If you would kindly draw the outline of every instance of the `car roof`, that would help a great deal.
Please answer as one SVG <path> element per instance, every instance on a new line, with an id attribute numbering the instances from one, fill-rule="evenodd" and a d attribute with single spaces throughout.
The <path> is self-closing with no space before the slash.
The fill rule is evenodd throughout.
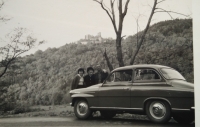
<path id="1" fill-rule="evenodd" d="M 116 71 L 125 70 L 136 68 L 152 68 L 156 69 L 161 68 L 172 68 L 170 67 L 161 65 L 153 64 L 139 64 L 137 65 L 133 65 L 121 67 L 117 68 L 112 71 Z"/>

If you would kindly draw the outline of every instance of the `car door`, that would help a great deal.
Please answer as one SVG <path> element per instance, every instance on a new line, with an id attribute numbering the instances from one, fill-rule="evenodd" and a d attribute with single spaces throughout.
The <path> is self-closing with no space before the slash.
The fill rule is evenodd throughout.
<path id="1" fill-rule="evenodd" d="M 131 70 L 119 70 L 121 71 L 116 71 L 111 74 L 99 89 L 98 93 L 99 105 L 100 107 L 111 108 L 129 108 L 130 106 L 130 91 L 132 84 L 132 75 L 133 71 Z"/>
<path id="2" fill-rule="evenodd" d="M 134 78 L 133 85 L 131 89 L 131 107 L 138 110 L 142 110 L 143 108 L 143 104 L 146 99 L 152 97 L 161 97 L 166 94 L 165 91 L 162 90 L 166 88 L 171 86 L 166 83 L 166 82 L 156 70 L 151 68 L 138 68 L 134 69 Z"/>

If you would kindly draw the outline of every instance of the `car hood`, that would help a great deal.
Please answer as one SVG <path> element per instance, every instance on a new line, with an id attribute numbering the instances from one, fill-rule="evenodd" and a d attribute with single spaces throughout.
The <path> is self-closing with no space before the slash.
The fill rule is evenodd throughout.
<path id="1" fill-rule="evenodd" d="M 172 86 L 182 88 L 190 89 L 194 89 L 194 84 L 192 83 L 186 82 L 188 81 L 180 80 L 172 80 L 170 83 Z"/>
<path id="2" fill-rule="evenodd" d="M 82 92 L 80 93 L 85 92 L 87 91 L 88 92 L 96 91 L 96 89 L 98 89 L 102 84 L 101 82 L 100 84 L 94 85 L 86 88 L 76 89 L 70 91 L 70 93 L 79 93 Z"/>
<path id="3" fill-rule="evenodd" d="M 102 86 L 102 83 L 101 83 L 99 84 L 98 84 L 88 87 L 89 88 L 97 87 Z"/>

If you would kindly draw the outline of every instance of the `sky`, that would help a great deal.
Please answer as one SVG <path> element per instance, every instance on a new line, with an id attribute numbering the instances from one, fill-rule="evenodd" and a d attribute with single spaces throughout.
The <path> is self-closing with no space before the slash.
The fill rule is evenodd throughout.
<path id="1" fill-rule="evenodd" d="M 39 49 L 44 51 L 49 47 L 59 47 L 71 42 L 75 42 L 79 40 L 84 38 L 88 34 L 93 35 L 97 35 L 100 31 L 103 38 L 111 37 L 115 39 L 115 33 L 111 22 L 107 14 L 102 9 L 98 3 L 91 0 L 4 0 L 5 3 L 3 7 L 0 11 L 0 15 L 10 18 L 10 20 L 6 22 L 0 22 L 0 38 L 4 40 L 5 36 L 16 28 L 20 27 L 28 29 L 32 34 L 32 36 L 39 40 L 45 40 L 45 44 L 37 46 L 29 52 L 23 55 L 33 53 Z M 131 0 L 128 7 L 128 11 L 126 16 L 124 20 L 123 31 L 122 35 L 126 35 L 127 38 L 130 35 L 134 35 L 137 31 L 136 19 L 140 15 L 139 21 L 139 25 L 142 31 L 143 30 L 147 22 L 151 9 L 153 2 L 152 0 Z M 168 10 L 179 12 L 188 15 L 192 16 L 192 4 L 191 0 L 167 0 L 158 6 L 159 7 Z M 170 16 L 166 13 L 156 13 L 153 18 L 151 24 L 153 24 L 160 21 L 169 20 Z M 175 14 L 171 14 L 175 18 L 185 18 L 187 17 Z M 0 41 L 0 46 L 5 45 L 8 43 L 5 41 Z M 109 3 L 104 3 L 108 6 L 109 6 Z M 117 9 L 115 9 L 115 10 L 117 14 Z"/>

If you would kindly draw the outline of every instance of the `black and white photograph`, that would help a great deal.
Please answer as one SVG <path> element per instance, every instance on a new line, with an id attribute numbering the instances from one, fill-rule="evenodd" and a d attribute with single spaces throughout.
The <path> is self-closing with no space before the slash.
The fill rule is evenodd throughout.
<path id="1" fill-rule="evenodd" d="M 53 127 L 74 126 L 91 127 L 95 126 L 104 127 L 111 127 L 115 126 L 124 127 L 130 126 L 147 127 L 194 127 L 200 126 L 198 119 L 200 115 L 199 91 L 200 87 L 199 75 L 200 69 L 199 64 L 200 46 L 198 42 L 200 38 L 198 34 L 200 27 L 200 12 L 199 8 L 200 4 L 199 0 L 78 0 L 0 0 L 0 127 Z"/>

